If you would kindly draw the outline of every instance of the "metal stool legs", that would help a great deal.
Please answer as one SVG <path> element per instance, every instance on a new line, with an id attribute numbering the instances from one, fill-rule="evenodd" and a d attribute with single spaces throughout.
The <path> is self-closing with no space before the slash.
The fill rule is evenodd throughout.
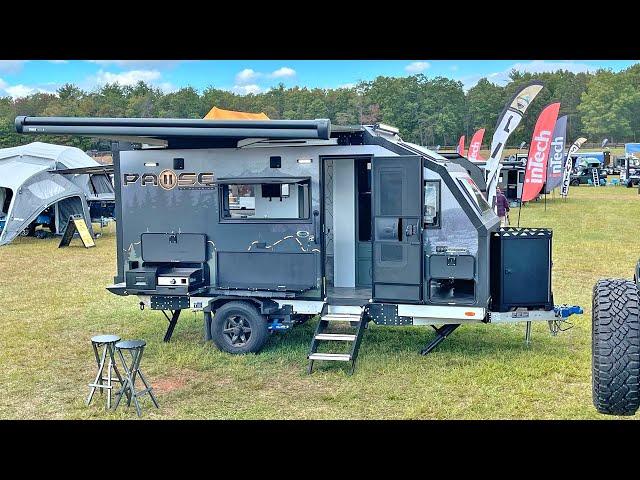
<path id="1" fill-rule="evenodd" d="M 121 389 L 117 392 L 114 410 L 119 406 L 123 394 L 127 395 L 127 406 L 130 406 L 132 399 L 136 409 L 137 415 L 141 417 L 141 411 L 138 399 L 148 393 L 156 409 L 160 407 L 158 404 L 151 387 L 140 369 L 140 365 L 144 349 L 145 342 L 141 341 L 129 341 L 125 342 L 118 342 L 115 346 L 125 371 L 125 379 Z M 138 376 L 144 385 L 144 389 L 140 391 L 136 391 L 135 383 Z M 127 365 L 123 350 L 128 350 L 131 356 L 131 364 Z"/>
<path id="2" fill-rule="evenodd" d="M 87 406 L 92 402 L 96 389 L 100 389 L 101 395 L 106 388 L 107 391 L 107 409 L 111 409 L 111 398 L 113 386 L 113 382 L 119 382 L 122 386 L 123 380 L 116 364 L 114 346 L 121 338 L 113 335 L 100 335 L 92 338 L 92 346 L 95 356 L 98 369 L 96 376 L 93 382 L 89 384 L 90 391 L 86 401 Z M 107 369 L 107 378 L 104 377 L 105 365 Z M 100 355 L 98 349 L 102 346 L 102 355 Z M 115 372 L 117 378 L 113 378 L 112 372 Z"/>

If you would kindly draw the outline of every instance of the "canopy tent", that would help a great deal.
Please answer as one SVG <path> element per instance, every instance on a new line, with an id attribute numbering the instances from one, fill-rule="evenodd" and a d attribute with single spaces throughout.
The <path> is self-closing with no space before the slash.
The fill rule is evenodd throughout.
<path id="1" fill-rule="evenodd" d="M 251 113 L 227 110 L 221 109 L 214 106 L 207 114 L 203 119 L 214 120 L 269 120 L 269 117 L 264 113 Z"/>
<path id="2" fill-rule="evenodd" d="M 625 146 L 625 155 L 632 155 L 638 153 L 640 153 L 640 143 L 626 143 Z"/>
<path id="3" fill-rule="evenodd" d="M 113 201 L 115 197 L 110 180 L 104 174 L 93 177 L 87 174 L 62 174 L 61 170 L 100 166 L 96 162 L 78 148 L 35 142 L 30 144 L 0 150 L 0 218 L 2 229 L 0 233 L 0 246 L 9 243 L 24 230 L 48 207 L 54 206 L 56 233 L 62 233 L 71 214 L 82 214 L 91 230 L 91 219 L 87 199 Z"/>

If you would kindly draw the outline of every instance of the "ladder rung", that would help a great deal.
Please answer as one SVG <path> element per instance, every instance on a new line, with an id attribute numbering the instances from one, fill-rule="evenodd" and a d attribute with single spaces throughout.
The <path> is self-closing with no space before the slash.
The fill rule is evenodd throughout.
<path id="1" fill-rule="evenodd" d="M 308 360 L 315 360 L 338 361 L 351 361 L 351 354 L 322 353 L 313 353 L 308 356 Z"/>
<path id="2" fill-rule="evenodd" d="M 315 335 L 315 339 L 319 340 L 336 341 L 356 341 L 356 334 L 341 334 L 325 333 Z"/>
<path id="3" fill-rule="evenodd" d="M 340 321 L 359 322 L 361 319 L 360 315 L 352 314 L 326 314 L 320 318 L 326 321 Z"/>

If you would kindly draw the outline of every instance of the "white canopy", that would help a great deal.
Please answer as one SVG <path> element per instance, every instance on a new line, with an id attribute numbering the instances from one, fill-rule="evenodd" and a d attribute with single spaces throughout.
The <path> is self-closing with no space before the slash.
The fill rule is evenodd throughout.
<path id="1" fill-rule="evenodd" d="M 88 175 L 65 176 L 56 174 L 55 170 L 99 166 L 98 163 L 78 148 L 38 142 L 0 150 L 0 215 L 6 222 L 0 234 L 0 245 L 9 242 L 36 218 L 43 209 L 60 201 L 73 204 L 74 213 L 83 213 L 90 225 L 90 219 L 86 200 Z M 67 223 L 62 218 L 57 227 L 59 228 Z M 73 197 L 78 197 L 77 203 L 67 200 Z"/>

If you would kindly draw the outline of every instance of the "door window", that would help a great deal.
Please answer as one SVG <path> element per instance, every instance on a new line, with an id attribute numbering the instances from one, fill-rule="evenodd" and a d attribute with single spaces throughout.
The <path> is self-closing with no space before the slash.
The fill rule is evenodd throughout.
<path id="1" fill-rule="evenodd" d="M 424 213 L 423 218 L 424 228 L 436 228 L 440 226 L 440 182 L 438 181 L 429 180 L 424 182 Z"/>

